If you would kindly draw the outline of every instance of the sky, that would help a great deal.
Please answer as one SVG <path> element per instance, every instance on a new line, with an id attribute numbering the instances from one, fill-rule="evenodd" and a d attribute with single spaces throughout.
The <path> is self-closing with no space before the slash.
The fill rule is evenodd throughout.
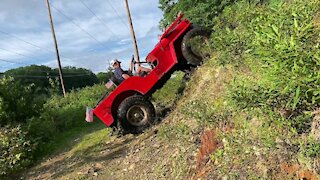
<path id="1" fill-rule="evenodd" d="M 129 65 L 129 61 L 134 52 L 125 6 L 124 0 L 51 0 L 51 9 L 60 55 L 62 66 L 72 66 L 86 68 L 96 73 L 105 71 L 108 66 L 108 61 L 118 58 L 126 69 Z M 47 8 L 45 0 L 1 0 L 0 5 L 0 73 L 10 69 L 33 64 L 40 65 L 44 65 L 55 68 L 57 67 L 57 61 L 50 26 Z M 140 59 L 143 61 L 146 56 L 153 48 L 158 41 L 158 37 L 161 33 L 159 26 L 159 22 L 163 15 L 160 9 L 158 9 L 158 0 L 129 0 L 129 4 L 140 53 Z"/>

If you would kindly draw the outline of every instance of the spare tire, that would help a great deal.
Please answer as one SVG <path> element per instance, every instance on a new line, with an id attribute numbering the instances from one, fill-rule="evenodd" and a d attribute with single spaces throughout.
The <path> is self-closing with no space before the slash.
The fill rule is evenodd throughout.
<path id="1" fill-rule="evenodd" d="M 194 27 L 194 28 L 187 32 L 183 38 L 181 47 L 183 56 L 189 64 L 196 66 L 201 65 L 203 61 L 203 59 L 200 54 L 197 54 L 192 48 L 192 46 L 189 41 L 198 36 L 206 38 L 209 38 L 210 34 L 211 33 L 203 28 L 198 27 Z"/>

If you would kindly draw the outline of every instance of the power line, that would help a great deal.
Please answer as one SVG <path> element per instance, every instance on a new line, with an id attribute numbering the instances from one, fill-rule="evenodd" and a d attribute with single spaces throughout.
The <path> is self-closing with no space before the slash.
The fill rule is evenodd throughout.
<path id="1" fill-rule="evenodd" d="M 25 63 L 13 61 L 4 59 L 0 59 L 0 61 L 1 61 L 14 64 L 18 64 L 30 66 L 34 65 L 36 64 Z M 28 72 L 41 72 L 50 73 L 49 71 L 41 70 L 25 70 Z M 83 72 L 64 72 L 64 74 L 80 74 Z M 1 67 L 5 68 L 6 67 L 0 66 Z M 67 70 L 69 69 L 64 69 Z M 52 70 L 54 70 L 53 68 Z"/>
<path id="2" fill-rule="evenodd" d="M 125 23 L 123 19 L 119 14 L 110 1 L 111 0 L 107 0 L 108 3 L 113 10 L 120 19 L 120 20 L 124 25 L 125 26 L 127 27 L 129 31 L 130 31 L 130 30 L 129 26 Z"/>
<path id="3" fill-rule="evenodd" d="M 72 20 L 72 18 L 71 18 L 55 7 L 56 6 L 51 5 L 52 7 L 53 8 L 59 13 L 65 17 L 67 19 L 73 24 L 77 27 L 82 31 L 87 34 L 87 35 L 98 43 L 103 47 L 107 49 L 112 50 L 109 47 L 105 46 L 102 42 L 98 40 L 91 34 L 87 31 L 85 30 L 79 25 Z"/>
<path id="4" fill-rule="evenodd" d="M 54 75 L 42 76 L 36 76 L 22 75 L 10 75 L 8 76 L 23 78 L 44 78 L 55 77 L 59 77 L 58 75 Z M 89 76 L 92 74 L 82 74 L 78 75 L 67 75 L 63 77 L 78 77 L 85 76 Z"/>
<path id="5" fill-rule="evenodd" d="M 55 53 L 55 51 L 45 48 L 43 48 L 33 43 L 27 41 L 15 35 L 5 32 L 1 30 L 0 29 L 0 33 L 4 34 L 10 37 L 12 37 L 20 41 L 30 45 L 37 48 L 51 53 Z M 66 59 L 72 60 L 72 59 L 67 57 L 61 56 L 62 57 Z"/>
<path id="6" fill-rule="evenodd" d="M 114 7 L 110 1 L 111 0 L 107 0 L 107 2 L 116 14 L 119 18 L 123 25 L 126 26 L 130 33 L 130 28 L 126 22 L 125 24 L 125 21 L 119 14 L 115 7 Z M 146 49 L 144 45 L 142 45 L 144 44 L 140 45 L 143 49 Z"/>
<path id="7" fill-rule="evenodd" d="M 47 49 L 41 47 L 35 44 L 29 42 L 19 37 L 9 33 L 5 32 L 1 30 L 0 31 L 1 33 L 6 34 L 6 35 L 14 38 L 25 43 L 30 45 L 39 49 L 44 50 L 48 52 L 54 52 L 54 51 Z"/>
<path id="8" fill-rule="evenodd" d="M 16 64 L 28 65 L 32 65 L 30 64 L 20 62 L 12 61 L 10 60 L 0 59 L 0 61 L 11 63 Z"/>
<path id="9" fill-rule="evenodd" d="M 21 56 L 28 58 L 34 58 L 39 60 L 39 59 L 34 57 L 28 56 L 25 55 L 17 52 L 5 49 L 4 49 L 0 47 L 1 50 L 15 54 Z"/>
<path id="10" fill-rule="evenodd" d="M 84 6 L 99 20 L 111 33 L 112 34 L 116 36 L 119 41 L 120 39 L 109 27 L 104 21 L 93 12 L 93 10 L 92 10 L 81 0 L 79 0 L 83 5 Z"/>

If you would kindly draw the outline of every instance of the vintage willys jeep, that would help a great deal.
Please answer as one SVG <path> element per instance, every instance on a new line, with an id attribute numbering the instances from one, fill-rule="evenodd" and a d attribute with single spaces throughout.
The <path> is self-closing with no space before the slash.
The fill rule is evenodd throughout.
<path id="1" fill-rule="evenodd" d="M 93 113 L 108 126 L 120 125 L 125 130 L 140 131 L 154 123 L 156 116 L 155 109 L 149 98 L 155 91 L 163 86 L 171 76 L 174 71 L 179 70 L 188 70 L 201 64 L 202 62 L 202 57 L 193 51 L 189 42 L 193 38 L 197 36 L 208 37 L 210 33 L 203 29 L 195 26 L 188 20 L 183 18 L 183 14 L 181 14 L 162 35 L 158 43 L 146 58 L 146 62 L 153 68 L 146 76 L 132 76 L 125 80 L 110 93 L 103 98 L 93 110 Z"/>

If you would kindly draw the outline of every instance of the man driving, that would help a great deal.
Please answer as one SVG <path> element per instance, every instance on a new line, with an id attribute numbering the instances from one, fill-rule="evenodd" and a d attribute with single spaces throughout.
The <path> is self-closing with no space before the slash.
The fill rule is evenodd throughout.
<path id="1" fill-rule="evenodd" d="M 121 67 L 121 62 L 119 60 L 115 59 L 110 62 L 110 64 L 114 69 L 114 80 L 117 82 L 114 82 L 118 85 L 124 81 L 124 80 L 129 78 L 130 77 L 127 71 L 124 71 Z"/>

